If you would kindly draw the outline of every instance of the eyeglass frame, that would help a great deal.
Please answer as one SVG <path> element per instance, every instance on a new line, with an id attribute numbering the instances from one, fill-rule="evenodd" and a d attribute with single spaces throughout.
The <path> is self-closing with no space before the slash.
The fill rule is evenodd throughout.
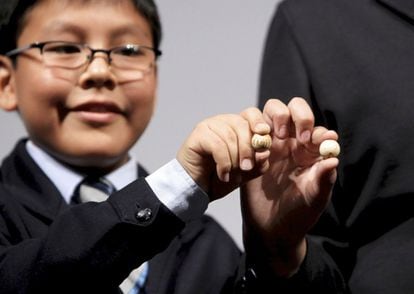
<path id="1" fill-rule="evenodd" d="M 94 55 L 99 52 L 104 53 L 108 56 L 108 64 L 111 65 L 111 53 L 115 50 L 123 48 L 127 48 L 129 46 L 138 46 L 138 48 L 143 48 L 148 49 L 154 52 L 155 58 L 154 62 L 158 57 L 162 55 L 162 51 L 158 49 L 148 46 L 133 44 L 126 44 L 122 46 L 118 46 L 108 49 L 95 49 L 86 44 L 73 42 L 54 40 L 50 41 L 38 42 L 31 43 L 25 46 L 13 49 L 4 54 L 6 56 L 12 58 L 17 56 L 31 49 L 36 49 L 36 48 L 40 50 L 42 56 L 44 52 L 43 50 L 46 45 L 53 43 L 63 43 L 71 45 L 82 46 L 80 47 L 87 48 L 91 53 L 87 57 L 85 63 L 90 63 L 93 59 Z"/>

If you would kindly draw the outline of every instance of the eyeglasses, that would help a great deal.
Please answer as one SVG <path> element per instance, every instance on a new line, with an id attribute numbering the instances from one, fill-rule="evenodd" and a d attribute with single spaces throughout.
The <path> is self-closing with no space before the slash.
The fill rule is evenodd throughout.
<path id="1" fill-rule="evenodd" d="M 131 44 L 116 47 L 109 49 L 94 49 L 84 44 L 61 41 L 48 41 L 46 42 L 36 42 L 20 48 L 17 48 L 6 53 L 6 56 L 13 57 L 21 54 L 30 49 L 38 48 L 43 57 L 43 62 L 48 66 L 69 69 L 77 69 L 92 61 L 95 53 L 105 53 L 108 57 L 108 63 L 112 68 L 116 69 L 125 74 L 129 73 L 140 72 L 144 73 L 153 67 L 158 56 L 163 53 L 159 50 L 146 46 Z"/>

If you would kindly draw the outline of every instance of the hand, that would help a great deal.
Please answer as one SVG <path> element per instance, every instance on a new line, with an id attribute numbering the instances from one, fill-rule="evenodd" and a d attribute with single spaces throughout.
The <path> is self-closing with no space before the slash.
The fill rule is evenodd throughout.
<path id="1" fill-rule="evenodd" d="M 270 267 L 277 275 L 287 277 L 295 273 L 304 259 L 306 252 L 306 246 L 305 235 L 317 221 L 329 202 L 333 185 L 336 179 L 337 158 L 322 159 L 318 150 L 320 143 L 327 139 L 337 140 L 338 136 L 334 131 L 330 131 L 323 127 L 315 127 L 313 114 L 308 104 L 301 98 L 293 98 L 287 106 L 279 100 L 272 99 L 267 102 L 263 112 L 265 121 L 271 126 L 272 141 L 271 154 L 269 159 L 270 167 L 264 175 L 249 182 L 241 189 L 246 251 L 250 256 L 263 262 L 263 266 Z"/>
<path id="2" fill-rule="evenodd" d="M 195 181 L 209 196 L 211 201 L 221 198 L 240 186 L 240 184 L 260 175 L 268 168 L 269 151 L 255 152 L 251 145 L 252 133 L 267 134 L 270 132 L 270 127 L 265 122 L 261 112 L 256 108 L 248 108 L 240 115 L 232 114 L 220 115 L 207 119 L 198 124 L 180 149 L 177 155 L 177 159 L 184 168 Z"/>

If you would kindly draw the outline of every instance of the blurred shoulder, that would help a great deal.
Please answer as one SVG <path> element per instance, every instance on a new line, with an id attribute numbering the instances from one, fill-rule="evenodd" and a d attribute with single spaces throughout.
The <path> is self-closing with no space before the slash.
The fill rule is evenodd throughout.
<path id="1" fill-rule="evenodd" d="M 277 9 L 282 11 L 287 14 L 296 17 L 303 17 L 317 21 L 320 14 L 329 15 L 342 14 L 346 14 L 348 10 L 359 9 L 371 1 L 363 0 L 356 1 L 354 0 L 283 0 L 278 4 Z"/>
<path id="2" fill-rule="evenodd" d="M 370 18 L 374 7 L 381 5 L 377 1 L 367 0 L 282 0 L 276 7 L 276 12 L 274 16 L 274 25 L 281 23 L 290 27 L 292 31 L 314 34 L 324 36 L 331 34 L 339 28 L 349 27 L 352 28 L 356 27 L 355 19 L 360 20 L 366 18 Z"/>

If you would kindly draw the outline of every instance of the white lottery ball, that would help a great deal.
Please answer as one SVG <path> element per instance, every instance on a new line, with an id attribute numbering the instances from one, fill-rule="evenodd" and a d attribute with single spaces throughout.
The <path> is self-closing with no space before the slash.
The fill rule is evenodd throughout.
<path id="1" fill-rule="evenodd" d="M 325 158 L 333 157 L 337 157 L 340 153 L 340 147 L 337 141 L 333 140 L 325 140 L 320 144 L 319 151 L 320 155 Z"/>

